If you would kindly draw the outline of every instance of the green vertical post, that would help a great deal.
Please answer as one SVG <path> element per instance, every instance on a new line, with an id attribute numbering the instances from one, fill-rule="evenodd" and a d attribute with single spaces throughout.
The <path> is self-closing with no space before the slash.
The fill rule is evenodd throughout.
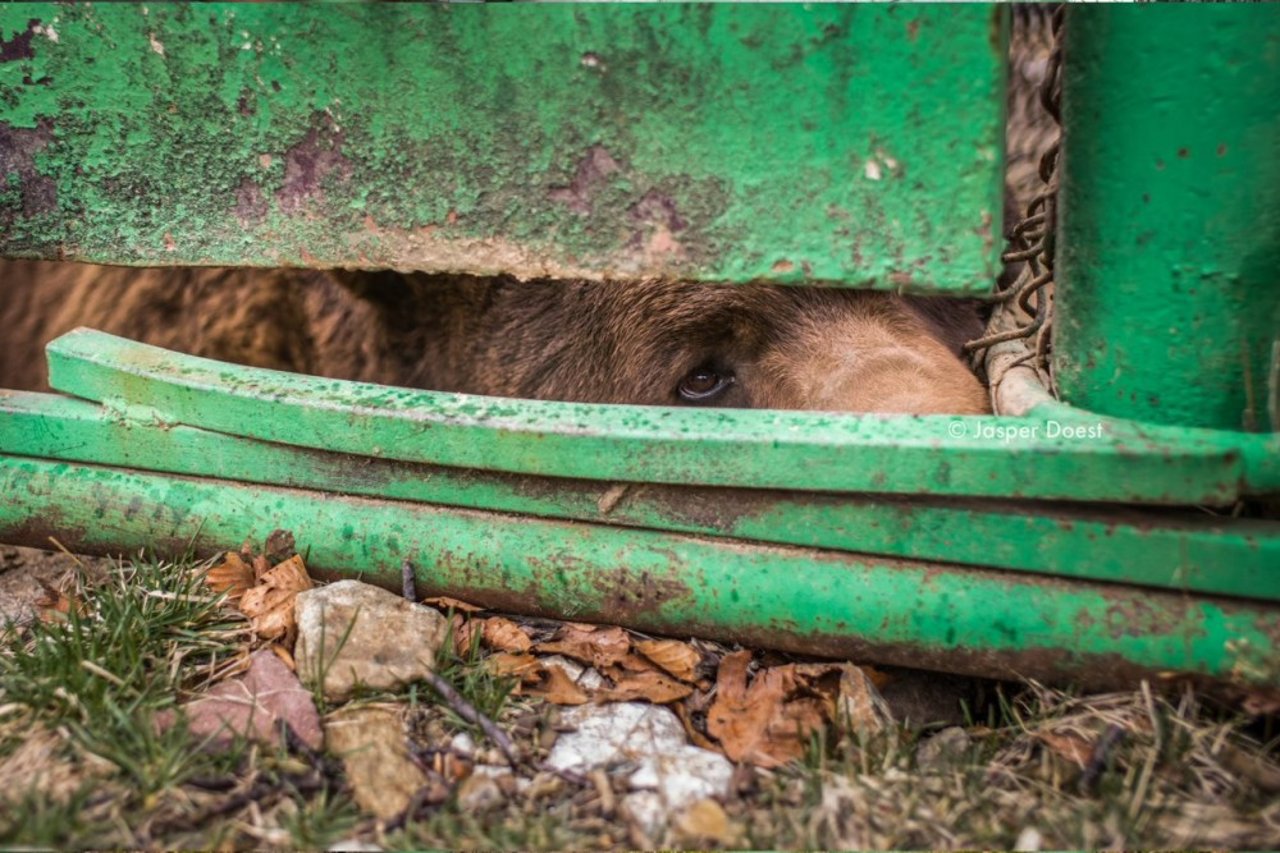
<path id="1" fill-rule="evenodd" d="M 1197 5 L 1157 7 L 1072 6 L 1068 10 L 1062 107 L 1065 131 L 1061 177 L 1055 363 L 1058 385 L 1066 402 L 1100 413 L 1167 424 L 1246 430 L 1277 430 L 1276 390 L 1280 340 L 1280 5 Z"/>

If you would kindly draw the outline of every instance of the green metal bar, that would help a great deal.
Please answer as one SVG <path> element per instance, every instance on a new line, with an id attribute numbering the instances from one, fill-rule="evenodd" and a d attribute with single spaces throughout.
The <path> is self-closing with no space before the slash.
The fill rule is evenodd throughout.
<path id="1" fill-rule="evenodd" d="M 0 393 L 0 447 L 13 454 L 306 489 L 759 541 L 1026 571 L 1195 592 L 1280 601 L 1280 524 L 1118 508 L 886 498 L 609 483 L 486 473 L 295 448 L 180 426 L 162 426 L 124 419 L 102 407 L 54 394 Z"/>
<path id="2" fill-rule="evenodd" d="M 142 407 L 149 417 L 285 444 L 440 465 L 583 479 L 829 491 L 1050 499 L 1226 504 L 1238 498 L 1245 480 L 1280 491 L 1280 465 L 1246 473 L 1245 462 L 1280 457 L 1280 438 L 1161 428 L 1104 419 L 1063 423 L 1015 418 L 879 416 L 752 410 L 718 410 L 552 403 L 400 389 L 235 366 L 158 349 L 89 330 L 77 330 L 49 344 L 50 384 L 57 390 L 124 409 Z"/>
<path id="3" fill-rule="evenodd" d="M 854 556 L 368 499 L 301 490 L 235 484 L 0 456 L 0 493 L 23 496 L 0 504 L 0 540 L 40 543 L 49 533 L 81 552 L 146 548 L 209 553 L 248 538 L 260 540 L 276 527 L 294 530 L 309 547 L 309 566 L 397 585 L 402 560 L 415 564 L 423 591 L 451 595 L 513 612 L 612 622 L 663 633 L 712 637 L 809 653 L 1002 677 L 1030 677 L 1102 688 L 1177 672 L 1269 687 L 1280 686 L 1280 615 L 1275 607 L 1113 586 L 1062 582 L 1011 574 Z"/>
<path id="4" fill-rule="evenodd" d="M 0 144 L 12 152 L 0 177 L 0 254 L 142 264 L 355 266 L 567 278 L 672 277 L 711 281 L 835 282 L 877 288 L 987 292 L 998 268 L 1005 36 L 1002 11 L 996 8 L 818 4 L 99 3 L 0 3 L 0 39 L 10 46 L 0 67 Z"/>
<path id="5" fill-rule="evenodd" d="M 1280 285 L 1280 4 L 1179 5 L 1154 8 L 1073 5 L 1068 10 L 1063 112 L 1065 126 L 1054 350 L 1057 382 L 1065 401 L 1104 414 L 1161 423 L 1243 430 L 1280 430 L 1275 394 L 1280 375 Z"/>

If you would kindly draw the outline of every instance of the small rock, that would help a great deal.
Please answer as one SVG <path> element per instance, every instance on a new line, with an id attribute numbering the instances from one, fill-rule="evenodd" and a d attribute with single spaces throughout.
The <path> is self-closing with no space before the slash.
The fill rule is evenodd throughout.
<path id="1" fill-rule="evenodd" d="M 463 812 L 483 812 L 500 805 L 505 801 L 505 797 L 497 780 L 491 774 L 474 772 L 460 783 L 457 793 L 457 804 Z"/>
<path id="2" fill-rule="evenodd" d="M 329 853 L 379 853 L 384 849 L 378 845 L 356 839 L 349 839 L 337 842 L 328 848 Z"/>
<path id="3" fill-rule="evenodd" d="M 242 676 L 216 684 L 206 694 L 182 707 L 191 733 L 225 746 L 235 734 L 256 738 L 264 743 L 278 743 L 281 735 L 279 723 L 284 721 L 308 748 L 319 750 L 323 743 L 321 721 L 311 693 L 305 689 L 295 673 L 270 649 L 261 649 L 251 655 L 248 669 Z M 162 713 L 156 720 L 163 729 L 175 720 L 172 714 Z"/>
<path id="4" fill-rule="evenodd" d="M 629 794 L 622 798 L 621 807 L 624 816 L 634 823 L 646 838 L 647 844 L 636 846 L 652 846 L 653 841 L 663 832 L 668 819 L 669 811 L 658 792 L 649 791 L 637 791 Z"/>
<path id="5" fill-rule="evenodd" d="M 344 581 L 300 593 L 296 598 L 298 638 L 295 654 L 299 675 L 305 683 L 314 684 L 323 675 L 323 694 L 335 702 L 349 698 L 359 685 L 388 690 L 421 678 L 433 670 L 436 653 L 444 641 L 448 623 L 444 616 L 429 607 L 415 604 L 382 589 L 356 581 Z"/>
<path id="6" fill-rule="evenodd" d="M 455 753 L 461 756 L 470 757 L 476 753 L 477 747 L 475 741 L 469 733 L 465 732 L 459 732 L 452 737 L 450 741 L 450 749 Z"/>
<path id="7" fill-rule="evenodd" d="M 717 801 L 710 799 L 705 799 L 697 802 L 682 812 L 674 823 L 678 837 L 688 846 L 701 846 L 711 842 L 723 847 L 735 846 L 737 835 L 725 811 Z"/>
<path id="8" fill-rule="evenodd" d="M 1033 827 L 1026 827 L 1020 833 L 1016 841 L 1013 849 L 1016 851 L 1028 851 L 1028 853 L 1034 853 L 1042 848 L 1043 840 L 1039 831 Z"/>
<path id="9" fill-rule="evenodd" d="M 357 804 L 364 810 L 384 819 L 395 817 L 407 808 L 413 795 L 427 782 L 426 776 L 409 755 L 404 725 L 395 707 L 363 706 L 337 711 L 326 720 L 325 731 L 329 750 L 341 758 Z"/>
<path id="10" fill-rule="evenodd" d="M 645 834 L 652 837 L 665 826 L 669 815 L 693 802 L 713 797 L 727 797 L 730 793 L 734 766 L 719 753 L 689 745 L 681 722 L 669 708 L 642 703 L 617 703 L 573 707 L 561 713 L 561 722 L 577 729 L 559 737 L 547 760 L 549 767 L 586 774 L 594 769 L 624 766 L 634 768 L 626 781 L 632 791 L 656 794 L 656 798 L 630 796 L 623 799 L 624 806 L 629 800 L 633 805 L 629 812 Z"/>
<path id="11" fill-rule="evenodd" d="M 916 752 L 916 766 L 921 770 L 934 769 L 940 766 L 952 763 L 962 758 L 970 747 L 971 742 L 969 734 L 962 728 L 953 726 L 942 730 L 919 745 Z"/>

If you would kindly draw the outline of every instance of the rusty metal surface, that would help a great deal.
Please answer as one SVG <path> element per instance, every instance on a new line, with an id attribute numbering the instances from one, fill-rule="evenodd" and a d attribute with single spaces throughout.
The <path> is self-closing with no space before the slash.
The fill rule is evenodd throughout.
<path id="1" fill-rule="evenodd" d="M 309 548 L 308 562 L 319 570 L 398 583 L 401 561 L 412 561 L 425 592 L 444 593 L 512 612 L 616 623 L 654 632 L 713 637 L 800 652 L 1001 677 L 1030 677 L 1100 688 L 1178 674 L 1264 687 L 1280 686 L 1280 609 L 1275 605 L 1053 579 L 920 562 L 884 559 L 347 496 L 0 456 L 0 493 L 22 495 L 23 501 L 0 504 L 0 540 L 41 545 L 51 533 L 68 547 L 88 553 L 146 548 L 207 553 L 250 539 L 261 541 L 276 527 L 293 530 Z"/>
<path id="2" fill-rule="evenodd" d="M 0 14 L 0 254 L 134 264 L 359 266 L 561 277 L 660 276 L 712 281 L 826 282 L 899 289 L 986 291 L 995 275 L 1002 187 L 1001 126 L 1005 36 L 998 8 L 810 4 L 136 4 L 6 3 Z"/>
<path id="3" fill-rule="evenodd" d="M 23 455 L 61 461 L 104 464 L 136 469 L 557 518 L 1024 571 L 1177 590 L 1280 601 L 1280 523 L 1213 516 L 1204 512 L 1151 511 L 1124 507 L 785 492 L 579 480 L 505 474 L 404 462 L 279 445 L 195 428 L 120 417 L 119 411 L 56 395 L 0 392 L 0 448 Z"/>

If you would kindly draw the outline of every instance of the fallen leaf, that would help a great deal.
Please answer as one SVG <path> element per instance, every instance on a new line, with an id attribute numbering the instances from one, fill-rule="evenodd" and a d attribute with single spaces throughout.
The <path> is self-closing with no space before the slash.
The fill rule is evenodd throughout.
<path id="1" fill-rule="evenodd" d="M 236 552 L 227 552 L 222 563 L 210 569 L 205 576 L 205 584 L 216 593 L 227 593 L 228 600 L 235 602 L 240 600 L 245 592 L 255 584 L 255 576 L 252 567 L 244 562 Z"/>
<path id="2" fill-rule="evenodd" d="M 718 672 L 716 699 L 708 713 L 708 732 L 720 741 L 726 756 L 735 761 L 744 761 L 764 767 L 773 767 L 802 757 L 810 734 L 826 725 L 835 712 L 837 694 L 814 691 L 814 682 L 839 667 L 824 665 L 787 665 L 762 669 L 748 685 L 747 676 L 752 655 L 748 650 L 724 655 Z"/>
<path id="3" fill-rule="evenodd" d="M 613 687 L 606 687 L 593 691 L 592 698 L 607 701 L 631 701 L 639 699 L 646 700 L 654 704 L 666 704 L 688 696 L 693 690 L 692 686 L 678 681 L 658 671 L 652 670 L 644 672 L 627 673 L 616 679 Z"/>
<path id="4" fill-rule="evenodd" d="M 554 704 L 567 705 L 581 705 L 591 700 L 588 694 L 561 666 L 548 665 L 534 655 L 499 652 L 486 657 L 486 663 L 494 673 L 519 679 L 518 693 L 542 698 Z"/>
<path id="5" fill-rule="evenodd" d="M 84 614 L 86 609 L 83 602 L 77 598 L 69 596 L 37 576 L 36 580 L 42 591 L 41 596 L 32 602 L 39 620 L 46 623 L 65 621 L 69 616 L 73 608 L 77 614 Z"/>
<path id="6" fill-rule="evenodd" d="M 1088 765 L 1094 749 L 1094 744 L 1081 736 L 1071 733 L 1036 732 L 1034 736 L 1056 755 L 1083 768 Z"/>
<path id="7" fill-rule="evenodd" d="M 469 613 L 481 612 L 487 609 L 483 607 L 478 606 L 453 598 L 445 596 L 434 597 L 423 599 L 420 603 L 442 609 L 451 609 L 458 612 Z"/>
<path id="8" fill-rule="evenodd" d="M 599 626 L 568 623 L 559 630 L 554 641 L 537 644 L 536 651 L 562 655 L 600 668 L 619 663 L 629 654 L 631 646 L 630 639 L 624 630 L 615 626 Z"/>
<path id="9" fill-rule="evenodd" d="M 719 747 L 703 733 L 694 726 L 690 711 L 685 702 L 677 702 L 669 706 L 676 714 L 692 744 L 700 748 L 719 751 Z"/>
<path id="10" fill-rule="evenodd" d="M 265 555 L 252 556 L 251 563 L 257 581 L 261 581 L 264 576 L 270 571 L 272 565 Z"/>
<path id="11" fill-rule="evenodd" d="M 211 738 L 214 743 L 226 744 L 234 734 L 254 738 L 266 743 L 279 744 L 279 722 L 284 721 L 308 747 L 319 750 L 323 742 L 320 720 L 310 691 L 304 688 L 296 675 L 270 649 L 262 649 L 251 656 L 248 670 L 242 676 L 216 684 L 203 696 L 183 706 L 190 731 L 198 736 Z M 173 714 L 159 716 L 158 722 L 162 728 L 172 724 Z"/>
<path id="12" fill-rule="evenodd" d="M 696 678 L 695 672 L 702 656 L 689 644 L 674 640 L 640 640 L 634 644 L 637 651 L 647 659 L 669 674 L 682 681 L 693 683 Z"/>
<path id="13" fill-rule="evenodd" d="M 507 652 L 522 653 L 530 651 L 533 644 L 530 638 L 514 621 L 501 617 L 490 617 L 481 621 L 484 641 L 492 648 Z"/>
<path id="14" fill-rule="evenodd" d="M 297 628 L 293 609 L 294 599 L 299 592 L 313 588 L 313 584 L 300 557 L 295 555 L 271 569 L 261 576 L 258 584 L 245 592 L 241 597 L 240 610 L 251 619 L 251 625 L 257 635 L 266 639 L 291 638 Z"/>
<path id="15" fill-rule="evenodd" d="M 580 705 L 590 701 L 589 695 L 560 667 L 544 667 L 542 671 L 542 679 L 533 685 L 521 688 L 521 692 L 530 695 L 540 697 L 554 704 L 563 705 Z"/>
<path id="16" fill-rule="evenodd" d="M 490 655 L 484 659 L 485 664 L 494 675 L 515 677 L 523 681 L 538 682 L 543 666 L 535 656 L 527 654 L 518 654 L 499 652 Z"/>

